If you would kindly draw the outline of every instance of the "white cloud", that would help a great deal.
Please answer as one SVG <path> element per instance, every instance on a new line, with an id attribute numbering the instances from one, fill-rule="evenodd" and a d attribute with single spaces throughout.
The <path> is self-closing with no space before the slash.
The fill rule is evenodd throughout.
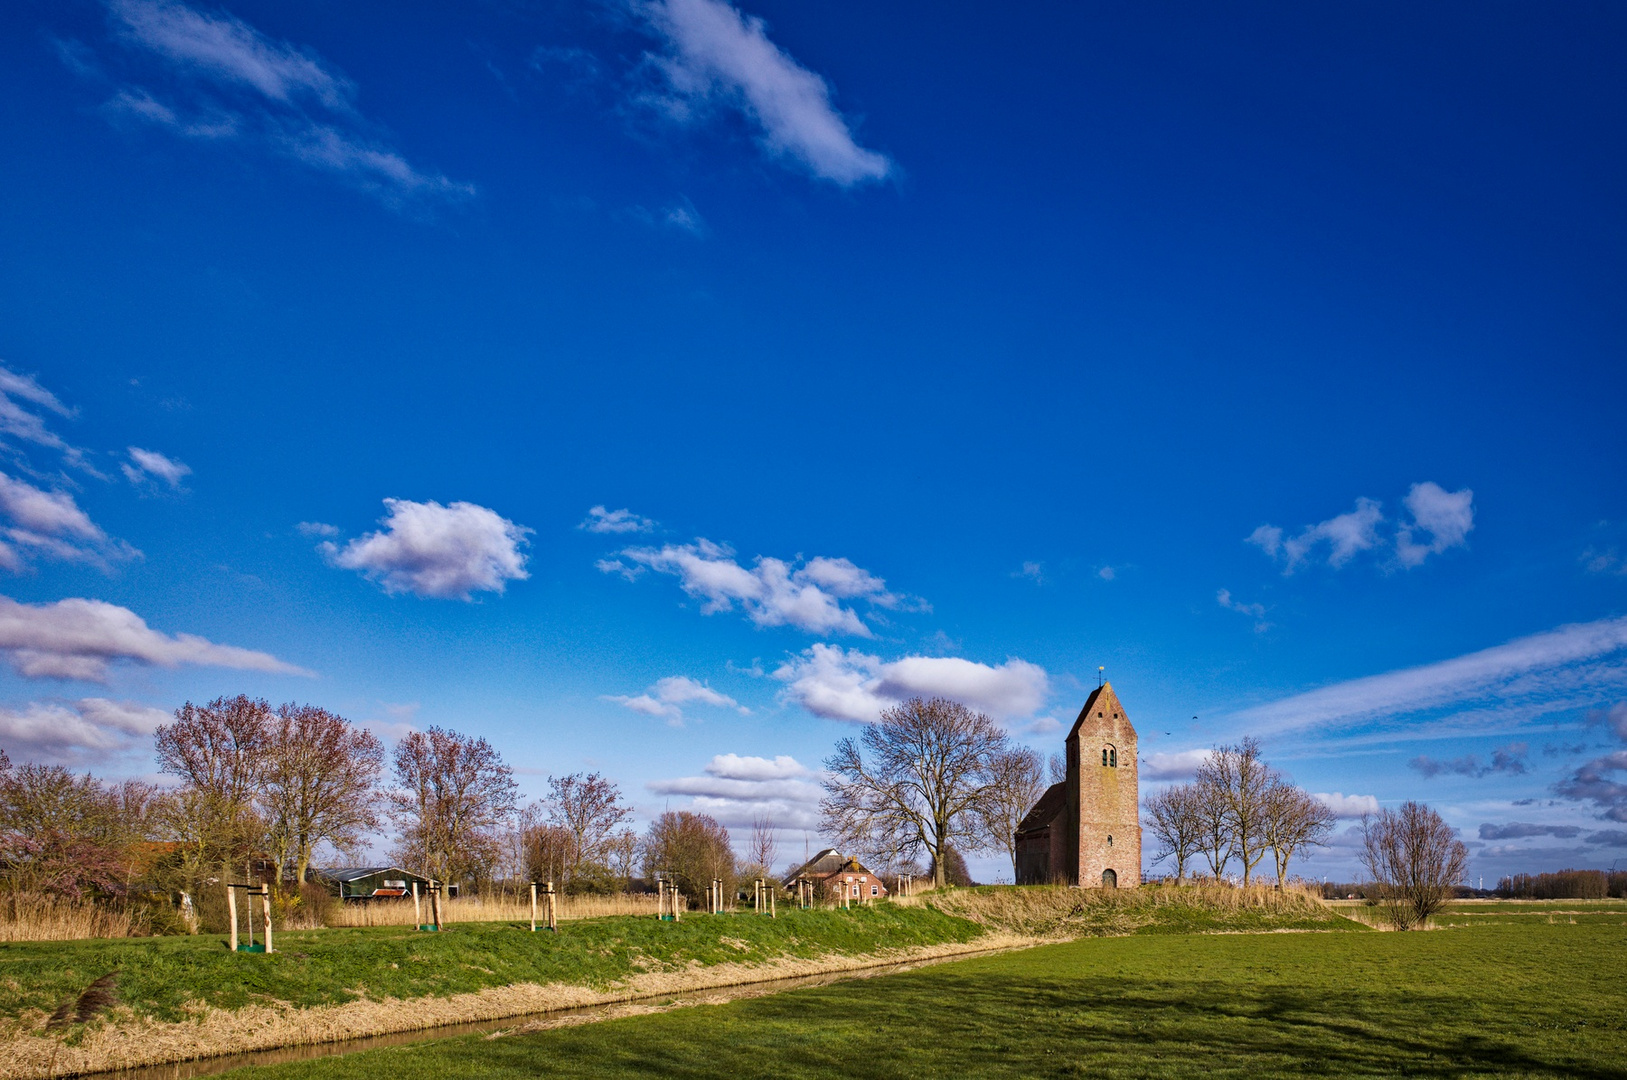
<path id="1" fill-rule="evenodd" d="M 46 491 L 0 472 L 0 511 L 9 521 L 0 540 L 0 567 L 19 572 L 26 567 L 32 555 L 65 561 L 86 563 L 107 571 L 112 563 L 140 558 L 141 552 L 124 542 L 113 540 L 85 514 L 68 492 Z"/>
<path id="2" fill-rule="evenodd" d="M 785 696 L 818 717 L 872 723 L 883 710 L 911 697 L 944 697 L 1007 719 L 1029 717 L 1043 705 L 1049 693 L 1048 675 L 1041 667 L 1013 657 L 996 667 L 956 657 L 907 656 L 884 664 L 878 656 L 818 643 L 776 669 L 774 677 L 786 683 Z"/>
<path id="3" fill-rule="evenodd" d="M 339 528 L 333 525 L 319 522 L 301 521 L 294 527 L 303 535 L 309 537 L 321 537 L 334 538 L 340 534 Z"/>
<path id="4" fill-rule="evenodd" d="M 682 726 L 685 717 L 682 708 L 685 704 L 698 703 L 714 707 L 731 708 L 743 715 L 749 715 L 750 710 L 731 697 L 714 690 L 705 684 L 685 676 L 670 676 L 658 680 L 647 692 L 635 696 L 621 695 L 604 695 L 602 699 L 620 704 L 627 708 L 647 715 L 666 718 L 672 726 Z"/>
<path id="5" fill-rule="evenodd" d="M 1035 735 L 1048 734 L 1061 730 L 1063 726 L 1061 721 L 1050 715 L 1036 718 L 1022 729 L 1023 734 Z"/>
<path id="6" fill-rule="evenodd" d="M 780 828 L 812 829 L 818 826 L 818 805 L 824 794 L 816 774 L 786 754 L 768 758 L 731 754 L 716 755 L 704 769 L 704 775 L 649 782 L 648 789 L 656 795 L 690 797 L 692 810 L 711 815 L 728 827 L 750 827 L 754 820 L 767 816 Z"/>
<path id="7" fill-rule="evenodd" d="M 188 137 L 217 140 L 250 139 L 273 152 L 333 174 L 394 204 L 409 198 L 461 199 L 473 195 L 473 187 L 415 167 L 389 145 L 355 108 L 356 88 L 351 81 L 327 66 L 313 51 L 268 38 L 246 22 L 227 13 L 204 12 L 174 0 L 108 0 L 119 42 L 161 62 L 171 76 L 173 96 L 168 102 L 144 86 L 125 86 L 109 102 L 110 113 L 158 125 Z"/>
<path id="8" fill-rule="evenodd" d="M 179 488 L 183 479 L 193 471 L 190 467 L 181 462 L 154 451 L 150 451 L 131 446 L 127 449 L 131 460 L 120 467 L 124 474 L 131 483 L 140 483 L 151 478 L 161 480 L 173 488 Z"/>
<path id="9" fill-rule="evenodd" d="M 1403 566 L 1412 567 L 1421 564 L 1429 554 L 1438 554 L 1452 547 L 1466 546 L 1466 536 L 1473 527 L 1473 491 L 1466 488 L 1456 492 L 1448 492 L 1433 481 L 1413 484 L 1403 501 L 1413 520 L 1399 529 L 1396 540 L 1397 556 Z M 1428 533 L 1429 540 L 1422 544 L 1413 538 L 1420 533 Z"/>
<path id="10" fill-rule="evenodd" d="M 1430 480 L 1412 485 L 1402 502 L 1411 516 L 1390 535 L 1380 529 L 1387 523 L 1379 501 L 1360 496 L 1352 510 L 1303 529 L 1291 536 L 1278 526 L 1264 523 L 1244 539 L 1274 558 L 1282 557 L 1285 576 L 1320 560 L 1337 570 L 1360 553 L 1393 546 L 1397 565 L 1408 569 L 1419 565 L 1430 555 L 1463 545 L 1473 523 L 1472 489 L 1449 492 Z"/>
<path id="11" fill-rule="evenodd" d="M 1561 627 L 1448 660 L 1338 683 L 1235 713 L 1233 719 L 1255 733 L 1332 727 L 1479 702 L 1518 707 L 1529 714 L 1555 701 L 1567 706 L 1619 691 L 1627 681 L 1621 654 L 1627 647 L 1627 616 Z"/>
<path id="12" fill-rule="evenodd" d="M 1186 780 L 1195 776 L 1197 769 L 1209 758 L 1211 751 L 1205 749 L 1193 749 L 1185 751 L 1152 753 L 1144 758 L 1140 767 L 1140 777 L 1150 780 Z"/>
<path id="13" fill-rule="evenodd" d="M 843 558 L 816 557 L 799 566 L 778 558 L 759 557 L 751 568 L 741 566 L 728 547 L 700 539 L 691 544 L 625 549 L 616 560 L 601 560 L 595 564 L 601 571 L 620 573 L 632 580 L 644 568 L 678 577 L 685 592 L 702 601 L 702 614 L 733 610 L 737 603 L 758 626 L 790 625 L 820 635 L 839 633 L 871 638 L 871 630 L 843 600 L 862 599 L 875 607 L 920 609 L 925 605 L 888 591 L 883 580 Z"/>
<path id="14" fill-rule="evenodd" d="M 595 533 L 642 533 L 651 531 L 657 525 L 654 521 L 636 514 L 625 508 L 609 512 L 603 504 L 590 508 L 587 518 L 579 524 L 578 528 Z"/>
<path id="15" fill-rule="evenodd" d="M 50 412 L 62 417 L 70 417 L 75 414 L 52 393 L 40 385 L 33 377 L 19 374 L 0 365 L 0 436 L 19 440 L 58 451 L 67 463 L 94 475 L 101 476 L 88 462 L 83 450 L 70 444 L 49 429 L 43 412 Z"/>
<path id="16" fill-rule="evenodd" d="M 1265 610 L 1264 605 L 1259 603 L 1244 603 L 1235 599 L 1228 589 L 1222 588 L 1217 591 L 1216 597 L 1218 605 L 1223 608 L 1243 614 L 1255 620 L 1255 632 L 1263 632 L 1270 629 L 1270 624 L 1264 620 Z"/>
<path id="17" fill-rule="evenodd" d="M 674 120 L 691 122 L 715 102 L 737 109 L 759 128 L 759 141 L 770 154 L 796 161 L 817 177 L 845 187 L 886 177 L 893 168 L 887 156 L 858 146 L 847 121 L 832 107 L 830 86 L 820 76 L 803 67 L 768 39 L 763 20 L 745 15 L 725 0 L 631 0 L 630 6 L 662 40 L 667 51 L 651 61 L 665 83 L 655 103 Z"/>
<path id="18" fill-rule="evenodd" d="M 1098 568 L 1097 575 L 1102 581 L 1112 581 L 1116 579 L 1117 573 L 1116 569 L 1108 564 Z"/>
<path id="19" fill-rule="evenodd" d="M 0 746 L 12 759 L 47 764 L 78 765 L 108 762 L 124 753 L 149 751 L 151 737 L 157 727 L 173 718 L 162 710 L 130 702 L 113 701 L 105 698 L 86 698 L 73 702 L 32 702 L 21 708 L 0 707 Z"/>
<path id="20" fill-rule="evenodd" d="M 342 547 L 327 541 L 318 547 L 335 566 L 359 571 L 392 594 L 410 592 L 421 597 L 469 599 L 474 591 L 504 592 L 507 581 L 528 579 L 525 554 L 520 550 L 530 530 L 498 515 L 495 511 L 465 501 L 444 506 L 435 501 L 421 502 L 389 498 L 383 500 L 388 512 L 380 522 L 385 528 L 350 541 Z"/>
<path id="21" fill-rule="evenodd" d="M 57 678 L 104 682 L 111 663 L 121 660 L 170 668 L 186 665 L 207 666 L 285 674 L 312 674 L 263 652 L 214 643 L 191 634 L 168 635 L 152 629 L 131 610 L 101 601 L 73 598 L 45 604 L 25 604 L 0 596 L 0 650 L 20 675 L 32 678 Z"/>
<path id="22" fill-rule="evenodd" d="M 1330 793 L 1314 793 L 1313 797 L 1322 803 L 1339 818 L 1357 818 L 1369 814 L 1377 814 L 1380 808 L 1377 798 L 1371 795 L 1348 795 L 1338 792 Z"/>

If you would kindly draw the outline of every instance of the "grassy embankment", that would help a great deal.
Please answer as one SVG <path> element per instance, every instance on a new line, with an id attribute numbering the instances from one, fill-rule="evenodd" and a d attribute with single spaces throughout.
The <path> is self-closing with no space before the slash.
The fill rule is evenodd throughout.
<path id="1" fill-rule="evenodd" d="M 1618 912 L 1613 920 L 1550 924 L 1540 918 L 1429 933 L 1146 935 L 1089 939 L 733 1003 L 679 1008 L 655 1015 L 499 1037 L 464 1037 L 227 1074 L 240 1080 L 317 1080 L 364 1075 L 453 1075 L 478 1078 L 671 1076 L 888 1077 L 1122 1077 L 1487 1076 L 1627 1078 L 1627 923 Z"/>

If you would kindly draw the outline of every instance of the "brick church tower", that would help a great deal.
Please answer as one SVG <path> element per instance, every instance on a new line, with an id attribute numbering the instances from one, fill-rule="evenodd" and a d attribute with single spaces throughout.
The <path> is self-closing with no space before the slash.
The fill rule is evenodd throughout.
<path id="1" fill-rule="evenodd" d="M 1048 789 L 1020 825 L 1016 835 L 1018 884 L 1062 883 L 1088 887 L 1134 887 L 1140 884 L 1141 853 L 1137 735 L 1110 684 L 1104 684 L 1091 694 L 1066 738 L 1066 779 Z"/>

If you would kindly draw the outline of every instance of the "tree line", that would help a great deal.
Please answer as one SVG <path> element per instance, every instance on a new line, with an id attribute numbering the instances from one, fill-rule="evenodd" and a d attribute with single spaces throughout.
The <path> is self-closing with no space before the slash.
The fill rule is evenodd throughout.
<path id="1" fill-rule="evenodd" d="M 680 811 L 661 814 L 641 837 L 628 826 L 634 812 L 615 783 L 596 772 L 548 777 L 546 796 L 522 806 L 512 771 L 488 740 L 439 726 L 409 733 L 390 750 L 371 732 L 318 705 L 283 704 L 238 695 L 180 707 L 154 734 L 158 770 L 177 781 L 164 787 L 142 781 L 110 783 L 59 766 L 12 762 L 0 751 L 0 882 L 12 891 L 124 902 L 183 896 L 181 922 L 208 914 L 218 882 L 260 879 L 273 885 L 285 910 L 298 906 L 319 855 L 356 859 L 388 827 L 388 861 L 428 878 L 481 890 L 522 890 L 529 881 L 552 881 L 565 892 L 612 892 L 630 889 L 639 877 L 666 876 L 697 901 L 714 878 L 732 885 L 743 872 L 766 875 L 773 856 L 773 822 L 761 819 L 753 830 L 750 859 L 740 866 L 727 828 L 707 815 Z M 153 904 L 149 925 L 158 930 L 183 928 L 161 913 L 166 904 Z"/>

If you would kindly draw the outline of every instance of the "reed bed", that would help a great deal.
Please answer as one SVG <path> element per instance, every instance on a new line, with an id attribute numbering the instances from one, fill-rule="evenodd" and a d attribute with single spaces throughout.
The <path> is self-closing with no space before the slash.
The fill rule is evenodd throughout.
<path id="1" fill-rule="evenodd" d="M 558 896 L 557 901 L 558 920 L 566 921 L 615 916 L 654 916 L 657 912 L 657 897 L 653 894 L 614 894 L 604 895 Z M 529 898 L 460 897 L 442 901 L 442 923 L 518 921 L 529 922 L 531 915 Z M 414 926 L 414 906 L 411 900 L 376 900 L 362 903 L 346 903 L 327 913 L 323 921 L 327 927 Z M 544 900 L 539 896 L 537 910 L 538 921 L 547 918 Z M 429 903 L 424 899 L 421 906 L 422 921 L 430 917 Z"/>
<path id="2" fill-rule="evenodd" d="M 1107 935 L 1166 932 L 1253 932 L 1275 930 L 1354 928 L 1325 905 L 1311 888 L 1292 884 L 1281 890 L 1271 885 L 1236 886 L 1208 882 L 1177 886 L 1160 885 L 1129 889 L 1078 889 L 1059 886 L 987 887 L 938 891 L 912 900 L 993 928 L 1046 936 Z"/>
<path id="3" fill-rule="evenodd" d="M 49 941 L 128 937 L 134 934 L 133 921 L 129 914 L 85 901 L 27 893 L 0 894 L 0 942 Z"/>

